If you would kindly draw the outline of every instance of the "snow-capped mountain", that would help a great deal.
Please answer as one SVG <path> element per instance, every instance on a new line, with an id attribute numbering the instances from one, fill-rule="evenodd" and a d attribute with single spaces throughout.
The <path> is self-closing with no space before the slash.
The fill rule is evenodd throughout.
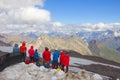
<path id="1" fill-rule="evenodd" d="M 37 38 L 41 36 L 46 34 L 47 35 L 51 36 L 52 37 L 64 38 L 69 37 L 73 35 L 75 35 L 79 37 L 85 41 L 90 42 L 92 40 L 96 40 L 103 43 L 108 46 L 113 48 L 114 49 L 118 49 L 120 47 L 119 43 L 120 45 L 120 30 L 119 29 L 117 30 L 109 30 L 111 29 L 96 31 L 84 31 L 86 30 L 81 31 L 79 28 L 75 29 L 69 31 L 69 28 L 72 28 L 71 26 L 69 27 L 67 25 L 68 31 L 66 30 L 61 31 L 61 30 L 54 31 L 54 30 L 44 32 L 40 33 L 33 32 L 25 33 L 20 34 L 23 35 L 28 36 L 32 38 Z M 60 29 L 63 27 L 58 28 Z M 110 43 L 112 44 L 109 44 Z"/>
<path id="2" fill-rule="evenodd" d="M 107 45 L 107 46 L 119 51 L 120 43 L 120 30 L 114 30 L 116 31 L 112 30 L 107 30 L 103 31 L 99 31 L 85 32 L 79 32 L 75 34 L 80 37 L 84 40 L 88 42 L 90 42 L 92 40 L 96 40 L 106 45 Z"/>
<path id="3" fill-rule="evenodd" d="M 31 38 L 38 38 L 38 37 L 37 33 L 30 32 L 24 33 L 25 32 L 19 34 L 21 35 L 24 36 L 22 35 L 27 36 Z"/>
<path id="4" fill-rule="evenodd" d="M 83 38 L 81 39 L 83 39 L 89 42 L 89 41 L 94 40 L 99 40 L 99 41 L 103 40 L 107 38 L 114 37 L 114 34 L 115 32 L 111 30 L 108 30 L 104 31 L 95 31 L 83 32 L 79 32 L 75 34 L 78 36 Z"/>
<path id="5" fill-rule="evenodd" d="M 74 33 L 71 32 L 69 35 L 63 34 L 58 34 L 60 33 L 54 34 L 56 33 L 49 34 L 50 36 L 63 37 L 67 37 L 71 35 L 75 35 L 81 38 L 85 41 L 90 42 L 92 40 L 96 40 L 106 45 L 107 45 L 107 46 L 119 51 L 120 45 L 120 30 L 119 29 L 117 30 L 111 30 L 107 29 L 109 30 L 97 31 L 81 31 Z"/>

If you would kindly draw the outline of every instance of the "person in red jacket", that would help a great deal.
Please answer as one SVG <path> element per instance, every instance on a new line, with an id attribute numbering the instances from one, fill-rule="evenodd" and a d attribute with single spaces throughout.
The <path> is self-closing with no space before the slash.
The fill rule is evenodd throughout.
<path id="1" fill-rule="evenodd" d="M 62 66 L 62 70 L 66 72 L 67 73 L 69 69 L 70 56 L 69 55 L 67 51 L 63 57 L 62 63 L 63 65 Z M 65 70 L 64 68 L 65 66 Z"/>
<path id="2" fill-rule="evenodd" d="M 34 47 L 32 45 L 28 51 L 30 57 L 30 61 L 33 62 L 34 62 Z"/>
<path id="3" fill-rule="evenodd" d="M 20 52 L 22 60 L 23 61 L 25 61 L 26 54 L 26 50 L 27 50 L 25 42 L 24 43 L 23 41 L 22 46 L 20 46 Z"/>
<path id="4" fill-rule="evenodd" d="M 42 55 L 43 59 L 43 65 L 47 68 L 51 67 L 50 66 L 51 54 L 51 53 L 47 47 L 45 47 L 45 50 Z"/>
<path id="5" fill-rule="evenodd" d="M 65 54 L 64 51 L 61 51 L 59 60 L 60 62 L 60 68 L 62 68 L 63 62 L 63 58 Z"/>

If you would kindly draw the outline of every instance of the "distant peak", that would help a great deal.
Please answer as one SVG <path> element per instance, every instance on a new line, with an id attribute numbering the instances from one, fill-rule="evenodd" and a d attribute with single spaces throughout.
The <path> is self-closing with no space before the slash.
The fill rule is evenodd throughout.
<path id="1" fill-rule="evenodd" d="M 99 42 L 96 40 L 91 40 L 89 43 L 95 44 Z"/>
<path id="2" fill-rule="evenodd" d="M 49 38 L 49 36 L 45 34 L 45 35 L 40 36 L 38 39 L 45 39 Z"/>

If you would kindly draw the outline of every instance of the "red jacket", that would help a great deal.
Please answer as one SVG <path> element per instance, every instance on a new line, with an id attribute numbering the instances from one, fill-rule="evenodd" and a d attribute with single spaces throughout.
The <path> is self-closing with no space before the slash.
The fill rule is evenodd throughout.
<path id="1" fill-rule="evenodd" d="M 34 49 L 32 45 L 31 47 L 28 51 L 30 57 L 34 57 Z"/>
<path id="2" fill-rule="evenodd" d="M 42 55 L 44 60 L 49 61 L 51 60 L 51 52 L 48 50 L 49 51 L 45 50 Z"/>
<path id="3" fill-rule="evenodd" d="M 64 52 L 61 52 L 60 57 L 60 63 L 64 64 L 63 63 L 63 58 L 65 54 Z"/>
<path id="4" fill-rule="evenodd" d="M 26 49 L 25 42 L 24 43 L 23 41 L 22 46 L 20 46 L 20 53 L 23 54 L 25 53 L 27 48 Z"/>
<path id="5" fill-rule="evenodd" d="M 69 66 L 70 57 L 69 54 L 65 54 L 63 58 L 63 65 L 65 66 Z"/>

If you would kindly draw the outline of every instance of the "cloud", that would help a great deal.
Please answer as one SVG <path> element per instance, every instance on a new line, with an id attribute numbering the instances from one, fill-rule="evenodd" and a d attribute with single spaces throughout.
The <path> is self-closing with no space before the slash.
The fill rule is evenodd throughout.
<path id="1" fill-rule="evenodd" d="M 44 0 L 0 0 L 0 29 L 1 27 L 0 31 L 3 33 L 19 33 L 17 34 L 24 32 L 36 32 L 40 30 L 48 30 L 51 28 L 46 27 L 46 24 L 50 23 L 51 19 L 51 15 L 49 11 L 44 9 L 43 7 L 44 5 Z M 35 6 L 40 6 L 38 7 Z M 47 28 L 44 28 L 45 27 Z"/>
<path id="2" fill-rule="evenodd" d="M 44 0 L 0 0 L 0 10 L 9 10 L 19 8 L 23 7 L 21 8 L 24 8 L 26 7 L 38 5 L 42 7 L 43 5 L 44 7 Z"/>
<path id="3" fill-rule="evenodd" d="M 44 1 L 46 0 L 0 0 L 0 24 L 4 25 L 13 24 L 13 25 L 16 24 L 14 25 L 19 24 L 29 24 L 27 25 L 32 24 L 38 24 L 49 23 L 47 22 L 51 21 L 51 15 L 49 11 L 42 8 L 44 5 Z M 39 8 L 37 7 L 34 6 L 39 6 Z"/>
<path id="4" fill-rule="evenodd" d="M 118 30 L 120 29 L 120 23 L 100 23 L 102 22 L 94 24 L 90 23 L 78 24 L 73 24 L 75 25 L 71 24 L 73 25 L 68 24 L 70 25 L 64 25 L 63 29 L 62 27 L 63 31 L 65 30 L 66 31 L 67 29 L 67 32 L 76 33 L 74 32 L 78 32 L 82 31 L 80 32 L 85 31 L 89 31 L 87 32 L 96 31 L 100 31 L 111 30 L 115 30 L 113 31 Z"/>
<path id="5" fill-rule="evenodd" d="M 67 34 L 65 33 L 73 34 L 77 32 L 84 31 L 89 31 L 89 32 L 93 31 L 97 31 L 112 30 L 116 30 L 114 29 L 119 30 L 120 28 L 120 22 L 119 24 L 117 23 L 118 24 L 114 23 L 107 24 L 103 23 L 105 24 L 104 27 L 104 28 L 100 26 L 102 24 L 97 23 L 99 24 L 91 24 L 87 25 L 85 23 L 83 27 L 83 24 L 75 25 L 77 24 L 71 25 L 66 25 L 64 24 L 63 26 L 59 26 L 59 27 L 54 25 L 50 23 L 45 23 L 43 24 L 14 24 L 0 25 L 1 27 L 0 32 L 7 33 L 12 33 L 17 34 L 21 33 L 25 32 L 23 33 L 31 32 L 36 33 L 38 35 L 42 33 L 42 34 L 45 33 L 54 32 L 58 32 L 62 33 L 60 32 Z M 115 33 L 115 35 L 118 35 L 118 33 Z"/>
<path id="6" fill-rule="evenodd" d="M 7 13 L 5 12 L 1 13 L 0 16 L 0 23 L 4 24 L 2 23 L 7 24 L 11 23 L 14 24 L 25 24 L 23 23 L 31 24 L 37 24 L 35 23 L 39 24 L 43 23 L 48 22 L 51 20 L 50 13 L 49 11 L 43 9 L 39 9 L 35 7 L 28 7 L 26 8 L 22 8 L 15 10 L 8 11 Z"/>
<path id="7" fill-rule="evenodd" d="M 60 22 L 52 22 L 51 24 L 54 26 L 58 27 L 63 26 L 65 25 Z"/>
<path id="8" fill-rule="evenodd" d="M 20 20 L 24 22 L 33 23 L 40 23 L 49 22 L 51 20 L 50 16 L 50 12 L 46 10 L 42 9 L 40 9 L 33 7 L 30 7 L 26 8 L 20 9 L 20 11 L 15 14 L 15 19 Z"/>
<path id="9" fill-rule="evenodd" d="M 106 24 L 101 22 L 100 23 L 92 24 L 90 23 L 78 25 L 81 26 L 82 29 L 83 27 L 86 32 L 87 30 L 90 31 L 101 31 L 109 29 L 112 30 L 115 26 L 119 25 L 120 26 L 119 24 L 115 25 L 117 24 L 111 23 Z"/>

